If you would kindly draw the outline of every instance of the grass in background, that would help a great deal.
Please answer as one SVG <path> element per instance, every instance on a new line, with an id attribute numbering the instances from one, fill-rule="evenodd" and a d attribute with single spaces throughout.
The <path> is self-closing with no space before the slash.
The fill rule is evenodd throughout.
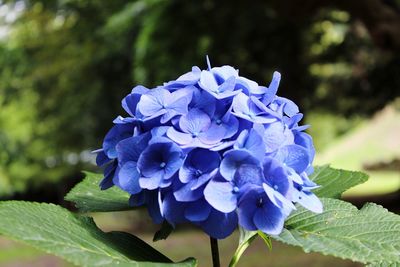
<path id="1" fill-rule="evenodd" d="M 315 165 L 329 164 L 333 167 L 343 169 L 364 171 L 370 175 L 369 181 L 346 192 L 347 195 L 363 195 L 384 194 L 393 192 L 400 189 L 400 171 L 369 171 L 364 169 L 365 165 L 382 162 L 388 162 L 396 158 L 400 158 L 400 110 L 393 104 L 385 108 L 370 120 L 356 123 L 356 127 L 335 140 L 331 140 L 330 144 L 324 149 L 319 148 L 317 144 L 323 144 L 322 140 L 316 142 L 317 154 Z M 310 129 L 310 133 L 318 140 L 326 132 L 325 128 L 320 125 L 324 125 L 328 127 L 335 128 L 336 121 L 333 116 L 325 118 L 325 123 L 320 120 L 310 121 L 316 129 Z M 344 124 L 339 118 L 338 125 Z"/>

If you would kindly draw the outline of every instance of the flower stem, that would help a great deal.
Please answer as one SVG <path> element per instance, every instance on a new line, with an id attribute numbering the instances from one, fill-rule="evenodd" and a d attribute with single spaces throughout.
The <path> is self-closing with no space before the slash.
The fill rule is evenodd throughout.
<path id="1" fill-rule="evenodd" d="M 211 251 L 212 255 L 213 267 L 220 267 L 220 266 L 219 254 L 218 243 L 217 239 L 210 237 Z"/>

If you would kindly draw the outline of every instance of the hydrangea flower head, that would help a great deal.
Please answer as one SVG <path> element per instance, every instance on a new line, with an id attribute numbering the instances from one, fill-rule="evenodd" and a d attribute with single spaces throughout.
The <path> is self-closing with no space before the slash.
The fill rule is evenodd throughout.
<path id="1" fill-rule="evenodd" d="M 307 126 L 298 125 L 303 116 L 295 103 L 288 99 L 276 95 L 282 75 L 275 71 L 269 86 L 262 86 L 247 78 L 240 76 L 238 71 L 231 66 L 213 67 L 205 70 L 195 67 L 175 80 L 167 82 L 153 89 L 137 86 L 122 100 L 122 106 L 127 113 L 126 117 L 118 116 L 114 121 L 114 125 L 105 137 L 102 148 L 97 151 L 97 164 L 104 167 L 104 178 L 100 185 L 103 190 L 115 185 L 131 195 L 130 205 L 135 206 L 146 206 L 155 223 L 160 223 L 165 220 L 173 226 L 182 223 L 193 223 L 213 238 L 226 238 L 239 226 L 249 230 L 259 230 L 271 235 L 281 234 L 285 220 L 296 207 L 296 203 L 316 213 L 322 212 L 322 203 L 311 191 L 319 186 L 308 178 L 313 171 L 312 164 L 315 153 L 311 136 L 304 132 Z"/>

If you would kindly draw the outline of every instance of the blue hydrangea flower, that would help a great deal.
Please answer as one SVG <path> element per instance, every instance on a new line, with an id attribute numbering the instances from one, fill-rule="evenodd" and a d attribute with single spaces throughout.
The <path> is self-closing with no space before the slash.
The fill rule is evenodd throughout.
<path id="1" fill-rule="evenodd" d="M 137 169 L 140 174 L 139 184 L 143 188 L 151 190 L 161 187 L 161 188 L 166 187 L 171 184 L 171 179 L 175 173 L 177 173 L 183 162 L 184 156 L 181 148 L 174 143 L 166 141 L 163 139 L 155 142 L 148 146 L 141 154 L 137 163 Z"/>
<path id="2" fill-rule="evenodd" d="M 184 202 L 197 200 L 203 197 L 203 193 L 205 184 L 216 174 L 219 167 L 220 162 L 220 158 L 219 153 L 203 149 L 194 149 L 187 156 L 183 165 L 179 171 L 179 178 L 181 185 L 174 193 L 175 198 L 179 201 L 183 201 Z M 207 161 L 203 160 L 207 158 Z"/>
<path id="3" fill-rule="evenodd" d="M 210 148 L 217 144 L 221 141 L 225 134 L 226 130 L 218 125 L 213 125 L 210 118 L 207 114 L 202 111 L 198 109 L 192 109 L 185 115 L 181 116 L 179 123 L 180 132 L 173 127 L 168 129 L 167 136 L 172 140 L 183 147 L 189 147 Z"/>
<path id="4" fill-rule="evenodd" d="M 104 178 L 100 185 L 101 189 L 106 189 L 114 185 L 131 194 L 130 203 L 133 207 L 146 206 L 149 214 L 155 223 L 166 221 L 175 227 L 182 223 L 192 223 L 214 238 L 226 238 L 238 227 L 250 230 L 259 230 L 271 235 L 277 235 L 282 231 L 285 220 L 298 204 L 316 213 L 323 211 L 322 203 L 312 192 L 319 186 L 309 179 L 315 152 L 311 136 L 304 132 L 310 126 L 299 124 L 303 117 L 294 101 L 276 95 L 282 75 L 275 71 L 269 85 L 265 86 L 240 75 L 237 69 L 230 66 L 212 67 L 208 63 L 208 67 L 205 71 L 197 67 L 173 80 L 151 89 L 138 85 L 122 101 L 122 106 L 128 116 L 119 116 L 113 121 L 114 125 L 106 135 L 101 149 L 95 151 L 97 155 L 96 163 L 104 168 Z"/>

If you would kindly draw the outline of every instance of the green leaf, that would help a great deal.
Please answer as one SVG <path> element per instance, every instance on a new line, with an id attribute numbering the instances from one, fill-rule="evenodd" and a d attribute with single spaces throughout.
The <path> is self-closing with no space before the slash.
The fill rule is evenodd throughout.
<path id="1" fill-rule="evenodd" d="M 119 211 L 133 209 L 129 204 L 129 194 L 121 190 L 115 186 L 106 190 L 102 190 L 98 187 L 100 182 L 103 178 L 103 175 L 89 172 L 85 172 L 86 176 L 84 180 L 78 184 L 69 192 L 65 198 L 68 201 L 74 202 L 76 207 L 82 212 L 96 212 Z"/>
<path id="2" fill-rule="evenodd" d="M 365 182 L 368 180 L 368 175 L 364 173 L 355 171 L 350 171 L 332 168 L 327 165 L 315 167 L 315 171 L 309 178 L 322 187 L 312 190 L 318 197 L 339 198 L 341 197 L 341 194 L 352 187 Z"/>
<path id="3" fill-rule="evenodd" d="M 239 244 L 229 264 L 229 267 L 235 267 L 238 262 L 240 258 L 244 252 L 256 238 L 258 234 L 257 231 L 248 231 L 244 229 L 241 227 L 239 227 Z"/>
<path id="4" fill-rule="evenodd" d="M 381 262 L 377 263 L 372 263 L 367 265 L 367 267 L 400 267 L 400 262 L 394 263 L 384 262 Z"/>
<path id="5" fill-rule="evenodd" d="M 367 267 L 400 267 L 400 262 L 394 263 L 384 262 L 381 262 L 377 263 L 372 263 L 367 265 Z"/>
<path id="6" fill-rule="evenodd" d="M 195 266 L 197 262 L 193 259 L 189 259 L 182 263 L 172 263 L 169 259 L 137 237 L 126 233 L 118 232 L 105 233 L 99 229 L 91 218 L 74 214 L 63 208 L 52 204 L 44 204 L 16 201 L 5 201 L 0 203 L 0 234 L 4 235 L 14 240 L 23 242 L 48 253 L 58 256 L 78 266 L 99 266 L 106 267 L 121 266 L 125 267 L 132 266 Z"/>
<path id="7" fill-rule="evenodd" d="M 258 232 L 257 230 L 258 235 L 262 238 L 264 242 L 267 246 L 270 251 L 272 251 L 272 242 L 270 236 L 269 236 L 263 232 L 259 230 Z"/>
<path id="8" fill-rule="evenodd" d="M 320 214 L 314 214 L 302 208 L 300 208 L 290 216 L 286 222 L 285 228 L 281 235 L 274 237 L 276 239 L 285 243 L 301 247 L 307 252 L 312 251 L 360 262 L 365 263 L 384 262 L 398 263 L 400 260 L 400 216 L 390 212 L 378 205 L 369 203 L 359 210 L 351 204 L 340 200 L 332 199 L 321 199 L 324 206 L 324 212 Z"/>

